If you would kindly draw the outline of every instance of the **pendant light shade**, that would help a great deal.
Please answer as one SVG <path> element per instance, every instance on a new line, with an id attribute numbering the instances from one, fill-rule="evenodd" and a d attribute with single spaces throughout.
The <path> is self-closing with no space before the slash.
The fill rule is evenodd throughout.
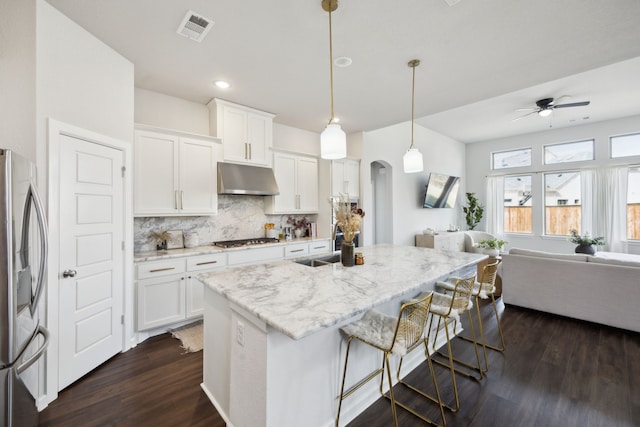
<path id="1" fill-rule="evenodd" d="M 331 13 L 337 9 L 338 5 L 338 0 L 322 0 L 322 8 L 329 13 L 329 54 L 330 58 L 329 62 L 330 66 L 330 94 L 331 116 L 327 126 L 321 135 L 320 145 L 321 147 L 321 158 L 326 159 L 340 159 L 346 157 L 347 152 L 346 145 L 346 135 L 339 124 L 334 123 L 333 77 L 333 63 L 332 40 L 332 24 Z"/>
<path id="2" fill-rule="evenodd" d="M 415 173 L 423 171 L 423 156 L 417 148 L 409 148 L 403 157 L 404 173 Z"/>
<path id="3" fill-rule="evenodd" d="M 415 68 L 420 64 L 420 60 L 416 59 L 409 61 L 408 66 L 412 68 L 412 101 L 411 124 L 411 143 L 409 148 L 403 157 L 403 169 L 405 173 L 415 173 L 423 171 L 423 157 L 417 148 L 414 148 L 414 121 L 415 77 Z"/>
<path id="4" fill-rule="evenodd" d="M 339 124 L 332 123 L 334 124 L 329 124 L 321 134 L 321 158 L 326 159 L 340 159 L 346 157 L 346 134 L 341 128 Z"/>

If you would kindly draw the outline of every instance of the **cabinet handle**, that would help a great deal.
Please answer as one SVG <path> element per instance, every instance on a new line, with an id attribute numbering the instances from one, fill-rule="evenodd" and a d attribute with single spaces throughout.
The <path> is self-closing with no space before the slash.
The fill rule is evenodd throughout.
<path id="1" fill-rule="evenodd" d="M 214 264 L 218 262 L 216 261 L 208 261 L 206 262 L 202 262 L 195 264 L 199 266 L 200 265 Z"/>
<path id="2" fill-rule="evenodd" d="M 248 143 L 249 151 L 249 159 L 252 159 L 252 144 L 250 143 Z"/>
<path id="3" fill-rule="evenodd" d="M 180 190 L 180 208 L 182 211 L 183 207 L 184 191 L 182 190 Z"/>
<path id="4" fill-rule="evenodd" d="M 166 268 L 153 269 L 148 272 L 152 273 L 164 271 L 172 270 L 176 268 L 174 267 L 164 267 Z"/>
<path id="5" fill-rule="evenodd" d="M 291 250 L 290 253 L 301 252 L 305 250 L 303 249 L 298 249 L 294 250 Z"/>
<path id="6" fill-rule="evenodd" d="M 318 246 L 316 247 L 312 248 L 314 249 L 323 249 L 327 247 L 324 246 Z"/>
<path id="7" fill-rule="evenodd" d="M 174 203 L 175 209 L 179 209 L 178 196 L 178 190 L 175 190 L 174 193 Z"/>
<path id="8" fill-rule="evenodd" d="M 248 144 L 246 143 L 244 144 L 245 152 L 245 160 L 249 159 L 248 158 Z"/>

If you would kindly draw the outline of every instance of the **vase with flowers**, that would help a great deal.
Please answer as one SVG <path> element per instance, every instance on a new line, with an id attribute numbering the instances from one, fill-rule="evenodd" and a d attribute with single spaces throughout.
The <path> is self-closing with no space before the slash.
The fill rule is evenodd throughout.
<path id="1" fill-rule="evenodd" d="M 305 217 L 298 219 L 294 217 L 289 216 L 287 223 L 293 226 L 294 230 L 294 234 L 296 238 L 302 237 L 308 226 L 309 220 Z"/>
<path id="2" fill-rule="evenodd" d="M 362 209 L 351 205 L 348 195 L 345 197 L 342 193 L 337 200 L 332 202 L 336 220 L 334 225 L 333 238 L 335 240 L 337 231 L 339 227 L 343 235 L 343 241 L 341 245 L 341 261 L 344 266 L 353 266 L 355 262 L 354 246 L 353 242 L 357 233 L 360 229 L 361 223 L 365 213 Z"/>
<path id="3" fill-rule="evenodd" d="M 593 246 L 596 245 L 597 246 L 605 244 L 604 237 L 597 237 L 593 238 L 589 236 L 589 232 L 579 236 L 577 229 L 570 230 L 571 235 L 569 241 L 578 245 L 575 249 L 575 253 L 582 253 L 592 255 L 594 255 L 596 251 Z"/>

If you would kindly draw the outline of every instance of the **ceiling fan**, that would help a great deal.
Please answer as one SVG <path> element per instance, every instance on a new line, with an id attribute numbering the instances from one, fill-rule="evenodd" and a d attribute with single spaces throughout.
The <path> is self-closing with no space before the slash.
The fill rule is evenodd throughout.
<path id="1" fill-rule="evenodd" d="M 523 115 L 512 120 L 512 121 L 516 121 L 528 116 L 536 113 L 542 117 L 546 117 L 550 116 L 554 109 L 563 108 L 586 106 L 590 104 L 590 101 L 560 104 L 559 101 L 564 98 L 570 98 L 566 95 L 561 97 L 556 100 L 553 98 L 547 98 L 536 101 L 536 108 L 525 108 L 515 110 L 517 111 L 530 111 Z"/>

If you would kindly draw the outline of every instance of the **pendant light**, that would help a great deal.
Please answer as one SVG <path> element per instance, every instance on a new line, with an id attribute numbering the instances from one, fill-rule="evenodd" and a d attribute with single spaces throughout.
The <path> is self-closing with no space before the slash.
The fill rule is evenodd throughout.
<path id="1" fill-rule="evenodd" d="M 338 6 L 338 0 L 322 0 L 322 8 L 329 13 L 329 39 L 330 73 L 330 89 L 331 115 L 326 128 L 321 134 L 321 158 L 326 159 L 340 159 L 346 157 L 346 135 L 339 124 L 335 123 L 334 112 L 333 87 L 333 63 L 332 40 L 332 11 L 336 10 Z"/>
<path id="2" fill-rule="evenodd" d="M 415 59 L 408 62 L 408 66 L 412 68 L 413 77 L 412 80 L 412 95 L 411 130 L 411 143 L 409 148 L 403 157 L 403 168 L 405 173 L 415 173 L 423 171 L 423 157 L 417 148 L 414 148 L 414 121 L 415 77 L 415 68 L 420 64 L 420 60 Z"/>

